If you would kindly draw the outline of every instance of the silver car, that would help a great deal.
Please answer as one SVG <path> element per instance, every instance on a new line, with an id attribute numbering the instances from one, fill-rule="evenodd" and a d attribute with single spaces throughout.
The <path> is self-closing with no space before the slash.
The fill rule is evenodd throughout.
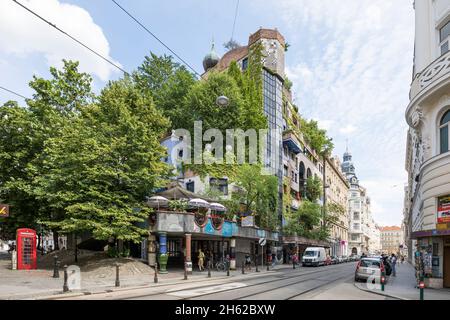
<path id="1" fill-rule="evenodd" d="M 361 258 L 357 265 L 355 273 L 355 281 L 357 282 L 361 280 L 366 280 L 372 277 L 376 281 L 380 282 L 381 275 L 384 270 L 384 266 L 382 261 L 377 258 Z"/>

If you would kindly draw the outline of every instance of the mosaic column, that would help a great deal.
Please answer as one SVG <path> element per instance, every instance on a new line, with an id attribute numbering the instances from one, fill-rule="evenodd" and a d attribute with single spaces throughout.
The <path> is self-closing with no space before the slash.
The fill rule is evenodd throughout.
<path id="1" fill-rule="evenodd" d="M 168 255 L 167 252 L 167 234 L 164 232 L 160 233 L 159 234 L 159 273 L 164 274 L 168 273 L 167 268 Z"/>
<path id="2" fill-rule="evenodd" d="M 190 234 L 185 234 L 185 241 L 186 257 L 186 264 L 187 272 L 190 274 L 192 274 L 192 266 L 191 249 L 191 245 L 192 235 Z"/>
<path id="3" fill-rule="evenodd" d="M 230 269 L 232 270 L 236 270 L 236 258 L 235 256 L 236 238 L 231 238 L 230 241 Z"/>

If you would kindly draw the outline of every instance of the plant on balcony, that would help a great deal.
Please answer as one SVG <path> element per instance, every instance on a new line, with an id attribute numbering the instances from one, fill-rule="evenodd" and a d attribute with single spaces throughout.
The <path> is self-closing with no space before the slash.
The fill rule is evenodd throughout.
<path id="1" fill-rule="evenodd" d="M 310 146 L 319 154 L 323 154 L 327 152 L 329 153 L 333 150 L 334 146 L 332 139 L 327 136 L 326 130 L 319 128 L 317 121 L 312 120 L 308 121 L 302 118 L 300 119 L 301 131 L 304 137 Z"/>
<path id="2" fill-rule="evenodd" d="M 312 202 L 316 202 L 320 197 L 322 194 L 322 183 L 320 179 L 316 177 L 311 177 L 306 180 L 306 196 L 308 200 Z"/>
<path id="3" fill-rule="evenodd" d="M 188 206 L 188 202 L 185 200 L 172 200 L 170 201 L 169 202 L 169 208 L 171 211 L 184 212 L 187 210 Z"/>

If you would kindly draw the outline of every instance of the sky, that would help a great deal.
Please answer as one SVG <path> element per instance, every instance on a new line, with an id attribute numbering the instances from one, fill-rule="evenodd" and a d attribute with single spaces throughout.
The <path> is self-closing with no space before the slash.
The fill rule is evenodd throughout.
<path id="1" fill-rule="evenodd" d="M 372 200 L 372 214 L 379 225 L 400 225 L 403 214 L 403 192 L 407 179 L 405 168 L 406 130 L 404 112 L 409 101 L 408 97 L 412 71 L 414 40 L 414 12 L 411 0 L 283 0 L 274 1 L 253 0 L 240 0 L 234 35 L 234 40 L 246 45 L 249 35 L 261 27 L 278 29 L 290 45 L 286 58 L 286 72 L 293 83 L 294 101 L 304 117 L 318 120 L 321 127 L 327 129 L 335 144 L 334 153 L 341 158 L 347 146 L 352 153 L 357 175 Z M 33 75 L 47 78 L 50 65 L 60 67 L 63 59 L 80 60 L 80 70 L 91 74 L 94 79 L 94 90 L 99 91 L 108 81 L 120 78 L 123 73 L 38 19 L 10 0 L 0 0 L 0 85 L 29 97 L 34 92 L 27 86 Z M 18 0 L 68 33 L 74 36 L 127 71 L 135 70 L 150 51 L 159 54 L 171 54 L 166 48 L 145 32 L 110 0 Z M 116 0 L 122 5 L 198 72 L 202 72 L 202 59 L 209 51 L 213 38 L 219 55 L 226 52 L 222 45 L 231 38 L 237 0 L 220 1 L 216 0 Z M 0 104 L 10 100 L 24 101 L 0 89 Z"/>

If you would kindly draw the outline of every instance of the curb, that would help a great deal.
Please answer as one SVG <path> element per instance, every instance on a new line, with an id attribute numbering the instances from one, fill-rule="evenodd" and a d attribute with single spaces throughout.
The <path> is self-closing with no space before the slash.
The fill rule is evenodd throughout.
<path id="1" fill-rule="evenodd" d="M 375 294 L 382 296 L 393 298 L 399 300 L 408 301 L 412 299 L 409 299 L 393 295 L 379 292 L 370 290 L 369 289 L 365 289 L 360 287 L 355 283 L 354 282 L 354 286 L 358 289 L 362 291 L 363 291 Z"/>

